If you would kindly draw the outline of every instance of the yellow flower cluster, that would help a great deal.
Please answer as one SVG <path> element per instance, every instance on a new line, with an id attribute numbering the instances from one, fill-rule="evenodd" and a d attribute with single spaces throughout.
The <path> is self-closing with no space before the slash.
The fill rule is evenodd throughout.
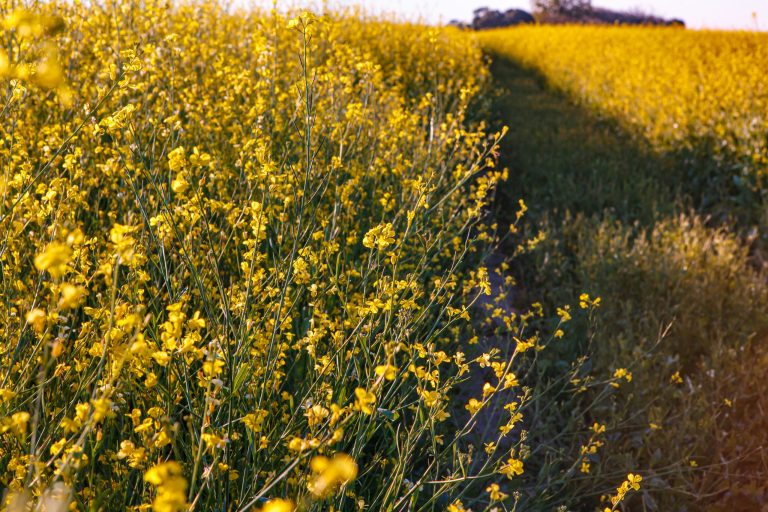
<path id="1" fill-rule="evenodd" d="M 144 480 L 156 487 L 156 496 L 152 504 L 152 508 L 154 512 L 180 512 L 188 509 L 186 498 L 187 482 L 182 475 L 182 468 L 177 462 L 166 462 L 157 465 L 148 470 L 144 476 Z"/>
<path id="2" fill-rule="evenodd" d="M 472 427 L 455 392 L 473 372 L 491 368 L 496 378 L 482 390 L 482 404 L 509 405 L 498 431 L 509 438 L 524 415 L 511 353 L 464 354 L 479 350 L 472 315 L 479 297 L 491 295 L 490 272 L 480 266 L 485 248 L 497 241 L 499 228 L 484 219 L 496 186 L 508 173 L 495 167 L 501 136 L 470 120 L 489 73 L 478 45 L 464 32 L 367 18 L 355 12 L 333 14 L 243 10 L 208 1 L 82 2 L 42 3 L 34 13 L 11 10 L 15 2 L 0 0 L 5 18 L 0 35 L 0 82 L 3 121 L 0 125 L 0 300 L 0 488 L 9 489 L 6 505 L 21 496 L 34 509 L 58 488 L 71 510 L 248 510 L 289 511 L 321 501 L 331 509 L 400 510 L 498 473 L 512 477 L 522 475 L 524 455 L 491 454 L 481 464 L 467 439 Z M 493 313 L 527 348 L 540 345 L 526 322 L 538 313 Z M 57 52 L 50 58 L 40 40 Z M 496 501 L 507 495 L 492 487 Z"/>
<path id="3" fill-rule="evenodd" d="M 313 458 L 310 465 L 313 475 L 309 485 L 310 492 L 316 497 L 323 497 L 333 492 L 337 486 L 343 485 L 349 483 L 357 477 L 358 471 L 357 465 L 352 458 L 345 454 L 337 453 L 330 459 L 324 456 L 317 456 Z"/>
<path id="4" fill-rule="evenodd" d="M 641 475 L 629 473 L 626 479 L 616 490 L 616 494 L 610 497 L 609 500 L 611 504 L 611 507 L 605 507 L 603 512 L 611 512 L 615 511 L 617 507 L 631 490 L 638 491 L 640 490 L 640 483 L 643 479 Z"/>
<path id="5" fill-rule="evenodd" d="M 57 90 L 62 101 L 68 103 L 71 98 L 71 92 L 66 83 L 63 70 L 56 47 L 50 39 L 64 29 L 64 20 L 57 15 L 35 13 L 22 9 L 8 10 L 4 5 L 1 13 L 7 13 L 1 23 L 0 27 L 14 38 L 17 44 L 0 48 L 0 78 L 12 79 L 12 95 L 18 99 L 24 96 L 26 89 L 23 84 L 30 83 L 47 90 Z M 8 53 L 7 48 L 15 50 Z"/>

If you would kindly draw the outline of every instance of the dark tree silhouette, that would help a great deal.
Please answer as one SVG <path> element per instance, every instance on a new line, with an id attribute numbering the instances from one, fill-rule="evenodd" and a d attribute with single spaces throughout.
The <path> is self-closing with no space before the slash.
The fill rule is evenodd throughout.
<path id="1" fill-rule="evenodd" d="M 534 12 L 543 14 L 558 15 L 581 13 L 592 11 L 592 4 L 591 0 L 532 0 L 532 7 Z"/>

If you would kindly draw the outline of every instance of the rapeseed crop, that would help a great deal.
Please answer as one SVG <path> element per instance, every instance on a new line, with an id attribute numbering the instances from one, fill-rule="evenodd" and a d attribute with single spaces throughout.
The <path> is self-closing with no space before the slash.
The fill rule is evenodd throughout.
<path id="1" fill-rule="evenodd" d="M 533 475 L 526 468 L 542 466 L 533 454 L 543 452 L 558 484 L 581 478 L 598 459 L 609 430 L 576 411 L 566 431 L 569 449 L 543 438 L 532 447 L 528 410 L 553 395 L 538 391 L 535 362 L 549 344 L 565 344 L 570 321 L 590 322 L 602 299 L 579 293 L 547 314 L 541 304 L 512 303 L 512 258 L 531 252 L 546 236 L 522 236 L 526 202 L 514 200 L 512 222 L 501 226 L 488 210 L 508 170 L 496 167 L 504 128 L 492 131 L 479 118 L 487 107 L 489 69 L 475 38 L 461 31 L 369 18 L 357 12 L 324 13 L 239 10 L 214 2 L 150 2 L 0 4 L 0 104 L 0 481 L 3 510 L 216 510 L 286 512 L 297 510 L 492 510 L 504 506 L 520 510 L 565 503 L 572 496 L 558 495 L 546 470 Z M 639 473 L 621 466 L 598 491 L 601 511 L 617 510 L 644 480 Z M 556 397 L 578 395 L 587 382 L 582 361 L 562 372 L 567 385 Z M 616 370 L 612 377 L 589 385 L 612 389 L 632 380 L 632 372 Z M 501 242 L 510 247 L 509 257 L 488 257 Z"/>
<path id="2" fill-rule="evenodd" d="M 540 306 L 517 310 L 499 308 L 501 292 L 485 300 L 494 322 L 470 321 L 480 299 L 493 293 L 484 257 L 500 238 L 511 237 L 516 225 L 501 227 L 487 220 L 487 207 L 507 171 L 495 168 L 502 131 L 492 133 L 469 117 L 487 83 L 488 71 L 479 47 L 461 31 L 367 19 L 356 13 L 327 14 L 238 11 L 214 2 L 148 2 L 1 4 L 0 234 L 0 481 L 7 510 L 410 510 L 477 510 L 502 501 L 517 502 L 529 451 L 522 426 L 530 392 L 516 376 L 549 341 L 563 337 L 560 320 L 546 326 Z M 502 411 L 497 423 L 484 422 L 485 446 L 468 441 L 483 412 Z M 634 476 L 617 489 L 614 506 L 641 480 Z M 520 253 L 537 243 L 520 239 Z"/>
<path id="3" fill-rule="evenodd" d="M 658 154 L 677 154 L 678 168 L 689 168 L 683 190 L 698 195 L 701 203 L 710 205 L 725 198 L 730 199 L 730 214 L 734 213 L 734 205 L 750 211 L 750 220 L 765 221 L 764 214 L 755 204 L 763 204 L 768 166 L 768 147 L 764 135 L 768 127 L 768 86 L 763 77 L 768 60 L 768 35 L 756 32 L 694 31 L 675 28 L 570 26 L 536 26 L 488 31 L 480 34 L 483 46 L 490 52 L 536 70 L 551 86 L 564 92 L 584 106 L 614 121 Z"/>

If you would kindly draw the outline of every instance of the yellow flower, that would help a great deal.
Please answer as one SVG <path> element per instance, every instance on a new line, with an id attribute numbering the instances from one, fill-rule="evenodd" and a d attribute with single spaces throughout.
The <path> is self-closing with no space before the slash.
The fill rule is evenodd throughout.
<path id="1" fill-rule="evenodd" d="M 627 382 L 631 382 L 632 380 L 632 373 L 627 370 L 624 368 L 620 368 L 616 369 L 613 375 L 614 378 L 619 379 L 624 378 Z"/>
<path id="2" fill-rule="evenodd" d="M 27 426 L 30 416 L 28 412 L 18 412 L 11 415 L 11 417 L 0 420 L 0 433 L 11 432 L 20 438 L 26 437 Z"/>
<path id="3" fill-rule="evenodd" d="M 519 208 L 517 212 L 516 213 L 516 220 L 518 220 L 524 216 L 524 215 L 528 210 L 528 208 L 523 199 L 521 197 L 518 202 Z"/>
<path id="4" fill-rule="evenodd" d="M 388 364 L 386 365 L 380 365 L 375 368 L 375 372 L 377 376 L 381 377 L 382 375 L 386 379 L 391 381 L 395 379 L 397 372 L 397 368 L 394 366 Z"/>
<path id="5" fill-rule="evenodd" d="M 355 396 L 356 398 L 354 406 L 355 410 L 361 411 L 366 414 L 370 415 L 373 414 L 374 410 L 372 407 L 376 401 L 376 396 L 372 393 L 362 388 L 355 388 Z"/>
<path id="6" fill-rule="evenodd" d="M 178 173 L 175 179 L 171 182 L 171 187 L 174 192 L 178 194 L 182 194 L 189 188 L 189 184 L 186 180 L 183 173 Z"/>
<path id="7" fill-rule="evenodd" d="M 168 365 L 170 361 L 171 357 L 167 352 L 163 351 L 157 351 L 152 353 L 152 357 L 159 365 L 164 367 Z"/>
<path id="8" fill-rule="evenodd" d="M 199 330 L 205 328 L 206 322 L 204 318 L 201 318 L 201 312 L 196 310 L 192 317 L 187 321 L 187 325 L 188 329 L 195 330 Z"/>
<path id="9" fill-rule="evenodd" d="M 582 293 L 579 298 L 579 305 L 583 310 L 591 306 L 596 308 L 600 306 L 601 302 L 601 298 L 596 296 L 593 300 L 588 293 Z"/>
<path id="10" fill-rule="evenodd" d="M 131 263 L 134 257 L 136 240 L 131 235 L 136 229 L 136 227 L 119 224 L 114 224 L 110 231 L 110 240 L 114 246 L 113 249 L 114 253 L 117 254 L 122 263 Z"/>
<path id="11" fill-rule="evenodd" d="M 486 492 L 490 493 L 490 498 L 492 502 L 498 501 L 502 501 L 506 499 L 508 495 L 500 491 L 500 486 L 494 482 L 493 484 L 486 488 Z"/>
<path id="12" fill-rule="evenodd" d="M 528 340 L 522 340 L 516 337 L 515 336 L 516 346 L 516 350 L 521 353 L 523 353 L 530 349 L 534 347 L 536 342 L 537 341 L 535 337 Z"/>
<path id="13" fill-rule="evenodd" d="M 185 150 L 183 147 L 178 147 L 168 152 L 169 167 L 171 171 L 177 171 L 181 170 L 185 167 L 186 163 Z"/>
<path id="14" fill-rule="evenodd" d="M 298 437 L 293 437 L 288 444 L 288 450 L 299 453 L 318 447 L 320 444 L 319 440 L 312 438 L 307 439 L 303 439 Z M 267 443 L 267 438 L 262 436 L 261 440 L 262 444 Z"/>
<path id="15" fill-rule="evenodd" d="M 467 409 L 471 415 L 475 414 L 482 408 L 483 404 L 482 402 L 474 398 L 471 398 L 465 407 L 466 411 Z"/>
<path id="16" fill-rule="evenodd" d="M 37 64 L 34 77 L 34 82 L 41 87 L 48 89 L 56 89 L 63 86 L 65 82 L 65 77 L 64 72 L 55 53 L 51 53 Z"/>
<path id="17" fill-rule="evenodd" d="M 187 480 L 183 477 L 181 465 L 173 461 L 157 464 L 147 471 L 144 476 L 144 480 L 156 487 L 156 495 L 152 505 L 153 512 L 181 512 L 188 509 L 188 505 L 186 500 Z"/>
<path id="18" fill-rule="evenodd" d="M 145 448 L 137 448 L 133 442 L 127 440 L 121 442 L 120 449 L 116 454 L 119 460 L 128 458 L 128 465 L 133 468 L 138 468 L 146 459 Z"/>
<path id="19" fill-rule="evenodd" d="M 258 410 L 253 413 L 246 414 L 242 419 L 243 424 L 248 428 L 255 433 L 260 433 L 263 427 L 263 423 L 268 413 L 266 410 Z"/>
<path id="20" fill-rule="evenodd" d="M 7 402 L 9 401 L 17 395 L 17 393 L 13 391 L 6 388 L 0 388 L 0 402 Z"/>
<path id="21" fill-rule="evenodd" d="M 153 444 L 155 448 L 161 448 L 170 444 L 171 444 L 172 440 L 166 429 L 162 429 L 164 430 L 159 431 L 155 437 Z"/>
<path id="22" fill-rule="evenodd" d="M 63 310 L 73 308 L 79 306 L 87 292 L 84 287 L 66 283 L 61 286 L 61 296 L 59 302 L 59 308 Z"/>
<path id="23" fill-rule="evenodd" d="M 13 69 L 7 54 L 4 49 L 0 49 L 0 78 L 5 78 L 13 76 Z M 19 87 L 15 87 L 14 92 L 19 89 Z M 18 98 L 13 98 L 16 99 L 18 102 Z"/>
<path id="24" fill-rule="evenodd" d="M 201 435 L 201 441 L 205 444 L 207 452 L 213 453 L 217 448 L 221 448 L 224 444 L 224 440 L 219 436 L 215 434 L 206 432 Z"/>
<path id="25" fill-rule="evenodd" d="M 507 388 L 515 387 L 519 385 L 519 382 L 515 374 L 511 372 L 510 372 L 505 375 L 504 380 L 504 389 L 509 389 Z"/>
<path id="26" fill-rule="evenodd" d="M 206 377 L 210 378 L 214 378 L 218 376 L 222 371 L 225 365 L 224 361 L 217 359 L 212 360 L 206 360 L 203 364 L 203 373 Z"/>
<path id="27" fill-rule="evenodd" d="M 316 19 L 315 15 L 308 11 L 306 11 L 297 17 L 290 19 L 287 24 L 287 29 L 292 29 L 301 26 L 305 27 L 313 23 Z"/>
<path id="28" fill-rule="evenodd" d="M 67 265 L 70 259 L 72 252 L 71 248 L 64 244 L 57 242 L 52 242 L 46 246 L 43 252 L 37 255 L 34 260 L 34 264 L 37 269 L 41 271 L 48 271 L 53 278 L 57 279 L 65 273 Z"/>
<path id="29" fill-rule="evenodd" d="M 109 417 L 111 417 L 115 414 L 112 411 L 112 403 L 110 399 L 104 398 L 95 399 L 90 401 L 92 408 L 92 417 L 94 422 L 98 423 Z"/>
<path id="30" fill-rule="evenodd" d="M 151 388 L 158 384 L 158 378 L 156 374 L 154 372 L 150 372 L 146 374 L 146 378 L 145 379 L 144 384 L 147 388 Z"/>
<path id="31" fill-rule="evenodd" d="M 279 498 L 275 498 L 267 502 L 261 510 L 261 512 L 294 512 L 295 506 L 292 501 L 284 499 Z"/>
<path id="32" fill-rule="evenodd" d="M 363 241 L 363 245 L 367 248 L 371 249 L 378 248 L 380 251 L 384 249 L 395 242 L 395 234 L 392 223 L 388 223 L 384 224 L 381 224 L 369 230 L 365 235 Z"/>
<path id="33" fill-rule="evenodd" d="M 441 399 L 441 394 L 437 391 L 428 390 L 424 389 L 419 391 L 419 393 L 422 398 L 424 402 L 424 405 L 431 408 L 439 403 Z"/>
<path id="34" fill-rule="evenodd" d="M 315 405 L 309 408 L 305 413 L 305 417 L 307 417 L 309 426 L 312 427 L 316 426 L 320 424 L 330 415 L 330 411 L 319 404 L 315 404 Z"/>
<path id="35" fill-rule="evenodd" d="M 522 461 L 513 457 L 508 459 L 506 464 L 499 470 L 500 473 L 505 475 L 510 479 L 516 476 L 523 474 L 524 470 Z"/>
<path id="36" fill-rule="evenodd" d="M 52 35 L 60 31 L 64 28 L 64 20 L 56 16 L 42 15 L 35 14 L 24 9 L 16 9 L 5 17 L 2 23 L 3 27 L 7 30 L 15 29 L 20 38 L 35 37 L 40 37 L 44 35 Z"/>
<path id="37" fill-rule="evenodd" d="M 313 475 L 309 483 L 309 490 L 316 497 L 325 497 L 335 490 L 338 486 L 343 485 L 355 479 L 358 473 L 358 467 L 354 460 L 349 456 L 343 453 L 337 453 L 331 458 L 321 456 L 317 456 L 312 459 L 310 463 L 310 467 Z"/>
<path id="38" fill-rule="evenodd" d="M 45 328 L 46 322 L 46 314 L 42 309 L 36 308 L 29 312 L 26 316 L 26 321 L 32 328 L 38 334 L 42 333 Z"/>

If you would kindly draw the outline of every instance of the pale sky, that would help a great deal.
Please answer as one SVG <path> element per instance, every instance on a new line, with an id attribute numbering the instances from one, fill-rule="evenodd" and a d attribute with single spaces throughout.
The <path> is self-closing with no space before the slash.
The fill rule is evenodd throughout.
<path id="1" fill-rule="evenodd" d="M 682 18 L 690 28 L 749 29 L 768 30 L 768 0 L 592 0 L 595 6 L 619 9 L 629 9 L 638 8 L 645 12 L 668 18 Z M 373 12 L 387 11 L 396 13 L 410 19 L 419 19 L 432 23 L 445 23 L 453 19 L 469 21 L 475 8 L 486 7 L 502 10 L 515 7 L 530 10 L 530 0 L 329 0 L 331 5 L 360 5 Z M 293 4 L 303 4 L 302 0 L 288 0 Z M 757 16 L 757 26 L 753 17 L 754 12 Z"/>

